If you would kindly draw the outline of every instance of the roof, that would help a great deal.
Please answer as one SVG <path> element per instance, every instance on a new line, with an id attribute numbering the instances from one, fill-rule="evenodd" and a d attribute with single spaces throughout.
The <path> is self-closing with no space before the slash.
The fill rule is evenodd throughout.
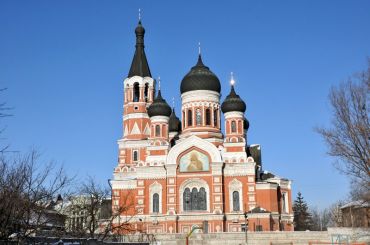
<path id="1" fill-rule="evenodd" d="M 229 95 L 228 94 L 226 98 L 224 101 L 221 106 L 222 112 L 225 113 L 233 111 L 245 112 L 246 110 L 246 106 L 245 102 L 241 99 L 239 95 L 236 94 L 235 90 L 233 85 L 232 84 L 231 89 Z"/>
<path id="2" fill-rule="evenodd" d="M 342 209 L 349 208 L 349 207 L 358 208 L 370 207 L 370 202 L 361 200 L 355 200 L 357 201 L 353 201 L 343 205 L 343 206 L 339 207 Z"/>
<path id="3" fill-rule="evenodd" d="M 135 53 L 132 62 L 131 67 L 129 71 L 128 77 L 138 76 L 145 77 L 151 77 L 151 75 L 147 59 L 145 54 L 144 47 L 144 38 L 145 30 L 141 23 L 141 21 L 139 21 L 138 25 L 135 30 L 136 38 L 136 43 L 135 47 L 136 47 Z"/>
<path id="4" fill-rule="evenodd" d="M 219 80 L 215 74 L 206 66 L 204 65 L 201 56 L 199 54 L 197 64 L 191 68 L 191 70 L 186 74 L 182 80 L 180 88 L 180 92 L 183 93 L 196 90 L 207 90 L 214 91 L 220 93 L 221 91 L 221 85 Z"/>

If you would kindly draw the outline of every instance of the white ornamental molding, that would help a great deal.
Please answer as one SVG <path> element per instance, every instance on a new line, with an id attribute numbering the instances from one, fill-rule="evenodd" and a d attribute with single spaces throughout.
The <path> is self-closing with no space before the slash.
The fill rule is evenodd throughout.
<path id="1" fill-rule="evenodd" d="M 232 112 L 228 112 L 224 113 L 224 115 L 225 119 L 234 118 L 242 118 L 244 117 L 244 113 L 242 112 L 234 111 L 230 111 Z"/>
<path id="2" fill-rule="evenodd" d="M 244 205 L 243 204 L 243 193 L 242 189 L 243 185 L 239 180 L 235 179 L 233 179 L 229 184 L 229 205 L 231 213 L 233 210 L 233 192 L 236 191 L 239 193 L 239 211 L 236 212 L 243 212 Z"/>
<path id="3" fill-rule="evenodd" d="M 162 212 L 162 189 L 163 189 L 161 184 L 156 181 L 157 182 L 152 183 L 149 187 L 149 191 L 150 207 L 150 213 L 153 213 L 153 196 L 156 192 L 158 194 L 159 198 L 159 214 L 163 213 Z"/>
<path id="4" fill-rule="evenodd" d="M 254 164 L 246 163 L 227 163 L 226 165 L 225 163 L 224 174 L 226 176 L 241 176 L 254 175 L 255 173 L 255 169 Z"/>
<path id="5" fill-rule="evenodd" d="M 118 145 L 119 145 L 119 149 L 130 148 L 144 148 L 148 146 L 149 146 L 149 140 L 129 140 L 121 139 L 117 141 Z"/>
<path id="6" fill-rule="evenodd" d="M 256 190 L 277 190 L 278 184 L 274 183 L 264 182 L 257 182 L 256 185 Z"/>
<path id="7" fill-rule="evenodd" d="M 139 119 L 146 118 L 148 119 L 149 117 L 147 113 L 129 113 L 131 114 L 127 114 L 123 116 L 123 119 L 124 121 L 128 119 Z M 136 101 L 135 103 L 137 103 Z"/>
<path id="8" fill-rule="evenodd" d="M 149 88 L 153 88 L 154 86 L 154 79 L 150 77 L 146 77 L 135 76 L 128 78 L 124 79 L 124 88 L 133 87 L 133 84 L 137 82 L 138 82 L 140 87 L 141 87 L 145 86 L 146 82 L 147 84 L 148 82 Z"/>
<path id="9" fill-rule="evenodd" d="M 169 119 L 169 117 L 165 116 L 154 116 L 150 118 L 152 123 L 168 123 Z"/>
<path id="10" fill-rule="evenodd" d="M 196 147 L 208 153 L 211 157 L 210 162 L 222 162 L 221 155 L 219 151 L 215 145 L 194 135 L 193 135 L 189 137 L 180 142 L 173 147 L 171 149 L 168 154 L 166 162 L 166 164 L 170 165 L 173 164 L 177 164 L 177 159 L 180 154 L 185 151 L 189 149 L 189 148 Z"/>
<path id="11" fill-rule="evenodd" d="M 191 91 L 183 93 L 181 96 L 182 100 L 182 104 L 193 102 L 205 101 L 210 102 L 219 103 L 220 99 L 220 95 L 218 92 L 206 90 L 194 90 L 196 91 Z"/>
<path id="12" fill-rule="evenodd" d="M 110 182 L 113 190 L 114 189 L 136 189 L 137 187 L 137 180 L 135 179 L 123 179 L 121 180 L 111 180 Z"/>

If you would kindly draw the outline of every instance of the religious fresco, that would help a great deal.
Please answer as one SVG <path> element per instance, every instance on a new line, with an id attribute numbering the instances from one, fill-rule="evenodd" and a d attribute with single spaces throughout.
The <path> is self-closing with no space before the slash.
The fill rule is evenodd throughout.
<path id="1" fill-rule="evenodd" d="M 204 154 L 198 151 L 194 150 L 193 150 L 183 155 L 180 159 L 180 172 L 189 172 L 204 171 L 208 171 L 209 169 L 209 161 L 208 157 Z"/>

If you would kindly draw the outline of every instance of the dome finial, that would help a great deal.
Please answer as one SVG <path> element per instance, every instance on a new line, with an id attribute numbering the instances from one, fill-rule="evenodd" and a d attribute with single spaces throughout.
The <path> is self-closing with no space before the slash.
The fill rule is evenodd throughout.
<path id="1" fill-rule="evenodd" d="M 231 75 L 230 82 L 231 86 L 234 86 L 235 82 L 233 74 L 233 72 L 231 72 L 230 75 Z"/>
<path id="2" fill-rule="evenodd" d="M 141 10 L 139 7 L 138 12 L 138 19 L 140 23 L 141 21 Z"/>
<path id="3" fill-rule="evenodd" d="M 158 78 L 158 90 L 160 91 L 161 90 L 161 86 L 160 75 Z"/>
<path id="4" fill-rule="evenodd" d="M 175 107 L 175 99 L 176 98 L 172 97 L 172 104 L 173 110 Z"/>
<path id="5" fill-rule="evenodd" d="M 202 43 L 198 42 L 198 55 L 201 56 L 201 44 Z"/>

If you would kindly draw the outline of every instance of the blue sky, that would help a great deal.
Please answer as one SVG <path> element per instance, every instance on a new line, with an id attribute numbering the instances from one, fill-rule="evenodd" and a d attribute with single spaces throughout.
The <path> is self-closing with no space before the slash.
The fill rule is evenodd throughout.
<path id="1" fill-rule="evenodd" d="M 325 155 L 326 147 L 320 137 L 312 130 L 316 126 L 329 126 L 331 112 L 327 97 L 330 87 L 344 81 L 353 73 L 365 69 L 366 57 L 370 55 L 370 1 L 129 1 L 13 1 L 1 0 L 0 5 L 0 87 L 9 88 L 0 98 L 14 108 L 12 117 L 0 123 L 7 128 L 3 136 L 11 145 L 12 150 L 26 151 L 33 147 L 41 151 L 43 160 L 54 160 L 64 165 L 69 174 L 77 174 L 81 180 L 88 174 L 94 176 L 98 182 L 106 183 L 117 163 L 117 141 L 121 136 L 122 102 L 123 80 L 127 75 L 133 55 L 135 39 L 134 32 L 138 17 L 138 9 L 142 8 L 142 19 L 146 32 L 146 52 L 153 77 L 161 77 L 162 93 L 170 103 L 172 96 L 180 98 L 179 86 L 182 78 L 197 61 L 197 44 L 201 41 L 203 61 L 221 79 L 223 99 L 229 92 L 229 72 L 234 71 L 237 91 L 247 103 L 246 116 L 250 122 L 248 140 L 250 144 L 262 143 L 264 169 L 293 180 L 293 192 L 301 191 L 310 205 L 324 207 L 339 199 L 344 198 L 348 192 L 348 182 L 345 176 L 339 175 L 332 165 L 333 159 Z M 176 107 L 179 112 L 180 101 L 176 100 Z"/>

